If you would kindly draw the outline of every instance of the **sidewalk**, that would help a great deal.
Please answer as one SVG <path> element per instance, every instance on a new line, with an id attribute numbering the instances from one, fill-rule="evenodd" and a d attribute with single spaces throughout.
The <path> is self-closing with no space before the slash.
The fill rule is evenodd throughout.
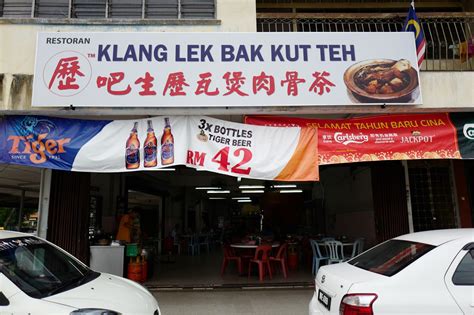
<path id="1" fill-rule="evenodd" d="M 293 314 L 308 314 L 308 306 L 314 291 L 311 289 L 264 289 L 254 290 L 221 290 L 199 291 L 164 291 L 152 292 L 157 299 L 163 315 L 215 315 L 254 314 L 264 315 Z"/>

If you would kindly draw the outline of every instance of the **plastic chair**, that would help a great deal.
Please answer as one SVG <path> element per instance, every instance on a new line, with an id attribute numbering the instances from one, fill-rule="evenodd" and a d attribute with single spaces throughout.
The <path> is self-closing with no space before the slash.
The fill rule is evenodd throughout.
<path id="1" fill-rule="evenodd" d="M 251 270 L 251 264 L 255 262 L 258 266 L 259 272 L 259 280 L 262 281 L 265 275 L 265 269 L 267 269 L 269 274 L 270 279 L 272 279 L 272 275 L 271 270 L 269 256 L 271 252 L 272 248 L 270 245 L 262 245 L 258 246 L 255 253 L 254 258 L 249 261 L 248 270 L 248 278 L 250 278 Z"/>
<path id="2" fill-rule="evenodd" d="M 191 255 L 195 256 L 195 253 L 200 254 L 200 249 L 199 240 L 197 236 L 198 235 L 192 235 L 188 243 L 188 253 L 191 252 Z"/>
<path id="3" fill-rule="evenodd" d="M 230 261 L 236 261 L 239 274 L 242 274 L 242 262 L 241 257 L 237 256 L 235 253 L 234 249 L 228 245 L 224 245 L 223 248 L 224 255 L 221 267 L 221 277 L 225 272 L 225 270 L 227 266 Z"/>
<path id="4" fill-rule="evenodd" d="M 321 251 L 317 242 L 318 241 L 312 240 L 310 240 L 310 243 L 313 254 L 312 271 L 312 273 L 314 276 L 317 272 L 319 268 L 321 260 L 322 261 L 327 260 L 330 258 L 327 256 L 323 256 L 321 253 Z"/>
<path id="5" fill-rule="evenodd" d="M 341 242 L 333 240 L 334 241 L 326 241 L 325 244 L 328 250 L 329 254 L 328 264 L 344 262 L 343 246 Z"/>
<path id="6" fill-rule="evenodd" d="M 357 256 L 363 252 L 364 242 L 364 238 L 357 238 L 354 243 L 352 252 L 351 257 L 352 258 L 356 256 Z"/>
<path id="7" fill-rule="evenodd" d="M 165 261 L 163 260 L 162 262 L 167 262 L 169 263 L 174 262 L 173 255 L 173 248 L 174 250 L 173 242 L 174 242 L 172 237 L 170 235 L 163 240 L 163 248 L 166 255 L 167 260 Z"/>
<path id="8" fill-rule="evenodd" d="M 286 258 L 287 251 L 288 247 L 288 243 L 285 243 L 280 246 L 276 256 L 273 256 L 269 258 L 270 262 L 279 263 L 280 263 L 281 268 L 285 279 L 287 278 L 288 268 Z"/>
<path id="9" fill-rule="evenodd" d="M 207 248 L 207 252 L 209 255 L 210 249 L 209 235 L 199 235 L 198 240 L 199 238 L 199 249 L 201 246 L 205 246 Z"/>
<path id="10" fill-rule="evenodd" d="M 177 252 L 179 256 L 181 253 L 181 246 L 180 241 L 178 237 L 179 236 L 176 236 L 172 239 L 174 240 L 173 247 L 177 247 Z"/>

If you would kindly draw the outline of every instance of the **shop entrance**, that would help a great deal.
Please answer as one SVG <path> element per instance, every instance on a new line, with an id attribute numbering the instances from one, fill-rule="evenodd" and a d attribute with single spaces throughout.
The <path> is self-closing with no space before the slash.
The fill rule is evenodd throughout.
<path id="1" fill-rule="evenodd" d="M 242 179 L 181 167 L 165 171 L 128 173 L 124 174 L 93 174 L 92 191 L 103 200 L 111 200 L 112 209 L 102 209 L 104 225 L 98 229 L 114 238 L 122 215 L 131 209 L 139 215 L 141 229 L 140 234 L 142 246 L 150 257 L 154 269 L 149 271 L 148 285 L 153 287 L 196 286 L 212 286 L 283 285 L 311 285 L 314 278 L 312 271 L 313 255 L 310 239 L 323 240 L 326 236 L 344 242 L 345 259 L 352 255 L 352 245 L 356 239 L 362 239 L 366 248 L 377 244 L 372 182 L 372 163 L 358 163 L 341 165 L 321 166 L 321 182 L 292 183 Z M 253 270 L 249 278 L 247 271 L 248 265 L 259 243 L 273 245 L 272 255 L 278 255 L 279 245 L 287 244 L 285 260 L 288 270 L 287 278 L 276 261 L 273 267 L 274 275 L 272 279 L 267 276 L 260 282 L 256 264 L 251 264 Z M 225 245 L 232 247 L 232 252 L 241 258 L 243 269 L 240 275 L 235 261 L 230 262 L 221 275 Z M 107 196 L 107 191 L 115 191 L 116 196 Z"/>
<path id="2" fill-rule="evenodd" d="M 363 239 L 364 248 L 368 248 L 388 238 L 408 232 L 408 213 L 406 201 L 406 189 L 401 161 L 329 165 L 320 167 L 320 182 L 290 183 L 242 179 L 181 167 L 161 171 L 114 174 L 96 174 L 61 172 L 62 180 L 52 184 L 48 235 L 59 235 L 68 244 L 87 254 L 82 244 L 90 244 L 90 252 L 102 250 L 104 257 L 125 263 L 117 268 L 126 277 L 128 272 L 126 265 L 131 260 L 124 246 L 119 257 L 105 254 L 105 249 L 112 247 L 111 240 L 116 238 L 122 217 L 132 210 L 137 213 L 139 232 L 134 236 L 149 261 L 147 285 L 151 287 L 226 287 L 264 285 L 286 286 L 309 285 L 313 282 L 312 270 L 313 254 L 310 241 L 331 237 L 349 245 L 358 239 Z M 2 208 L 20 208 L 21 194 L 12 187 L 25 189 L 24 209 L 37 208 L 41 171 L 33 168 L 2 165 L 3 173 L 0 200 Z M 418 226 L 430 224 L 420 216 L 422 207 L 416 208 L 416 201 L 436 194 L 421 193 L 427 189 L 440 190 L 440 183 L 447 183 L 451 173 L 449 161 L 425 161 L 421 162 L 408 162 L 412 200 L 412 219 Z M 248 278 L 247 267 L 259 243 L 275 245 L 271 252 L 276 256 L 280 244 L 288 243 L 286 261 L 289 270 L 286 279 L 277 262 L 273 267 L 274 275 L 272 280 L 267 276 L 260 282 L 256 265 L 252 264 L 253 271 Z M 439 202 L 431 202 L 436 215 L 446 224 L 457 227 L 455 197 Z M 224 254 L 223 247 L 233 245 L 235 255 L 241 257 L 243 269 L 240 275 L 235 261 L 230 262 L 222 276 L 221 271 Z M 72 219 L 75 223 L 79 217 L 82 224 L 63 229 L 52 223 Z M 346 259 L 352 255 L 352 246 L 344 247 Z M 16 223 L 4 225 L 4 229 L 18 229 Z M 466 176 L 472 171 L 472 165 L 466 163 Z M 452 196 L 454 192 L 451 185 L 444 195 Z M 72 210 L 85 209 L 87 216 Z M 57 199 L 67 203 L 66 207 L 51 199 Z M 65 236 L 75 226 L 74 236 Z M 441 214 L 450 212 L 451 216 L 446 220 Z M 91 185 L 79 182 L 79 177 Z M 26 220 L 22 215 L 22 230 Z M 53 171 L 53 180 L 58 173 Z M 105 266 L 114 265 L 106 261 Z"/>

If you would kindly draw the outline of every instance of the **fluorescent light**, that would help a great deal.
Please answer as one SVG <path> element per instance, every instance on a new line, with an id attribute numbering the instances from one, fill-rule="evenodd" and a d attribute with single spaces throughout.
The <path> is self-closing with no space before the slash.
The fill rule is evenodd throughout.
<path id="1" fill-rule="evenodd" d="M 227 194 L 231 192 L 228 190 L 208 190 L 207 193 L 212 194 Z"/>
<path id="2" fill-rule="evenodd" d="M 213 200 L 224 200 L 227 198 L 219 197 L 211 197 L 208 199 Z"/>
<path id="3" fill-rule="evenodd" d="M 264 190 L 243 190 L 240 192 L 245 193 L 264 193 Z"/>
<path id="4" fill-rule="evenodd" d="M 240 188 L 238 189 L 264 189 L 265 187 L 266 186 L 258 185 L 243 185 L 238 187 Z"/>
<path id="5" fill-rule="evenodd" d="M 302 193 L 303 191 L 299 189 L 295 189 L 297 190 L 280 190 L 280 193 Z"/>
<path id="6" fill-rule="evenodd" d="M 217 190 L 222 189 L 221 187 L 195 187 L 196 190 Z"/>
<path id="7" fill-rule="evenodd" d="M 298 186 L 296 185 L 291 184 L 287 184 L 285 185 L 273 185 L 272 188 L 295 188 Z"/>
<path id="8" fill-rule="evenodd" d="M 175 168 L 159 168 L 157 169 L 154 170 L 161 171 L 175 171 Z"/>
<path id="9" fill-rule="evenodd" d="M 250 197 L 234 197 L 231 199 L 237 200 L 250 199 Z"/>
<path id="10" fill-rule="evenodd" d="M 237 202 L 242 203 L 248 203 L 253 201 L 251 200 L 244 199 L 242 200 L 237 200 Z"/>

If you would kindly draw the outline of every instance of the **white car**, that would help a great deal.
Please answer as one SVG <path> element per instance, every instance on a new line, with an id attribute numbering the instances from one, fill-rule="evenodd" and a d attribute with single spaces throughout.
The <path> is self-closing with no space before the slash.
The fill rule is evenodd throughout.
<path id="1" fill-rule="evenodd" d="M 350 315 L 415 314 L 470 315 L 474 314 L 474 229 L 452 229 L 421 232 L 404 235 L 385 242 L 344 263 L 329 265 L 320 268 L 315 278 L 315 291 L 309 306 L 309 313 L 313 315 L 331 314 Z"/>
<path id="2" fill-rule="evenodd" d="M 66 252 L 58 247 L 40 238 L 27 234 L 5 231 L 0 231 L 0 314 L 89 315 L 115 315 L 119 314 L 148 315 L 159 315 L 160 311 L 156 299 L 144 287 L 130 280 L 104 273 L 95 272 Z"/>

